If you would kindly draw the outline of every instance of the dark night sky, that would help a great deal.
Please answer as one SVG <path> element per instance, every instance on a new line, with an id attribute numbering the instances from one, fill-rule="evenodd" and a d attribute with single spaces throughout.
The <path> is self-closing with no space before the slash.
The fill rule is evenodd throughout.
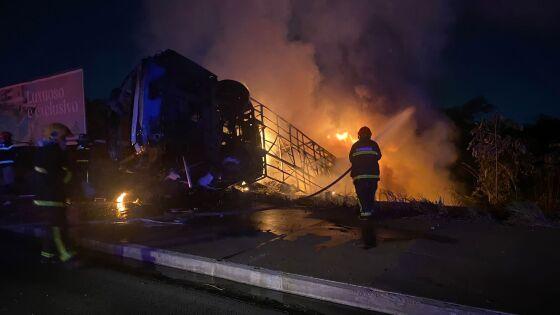
<path id="1" fill-rule="evenodd" d="M 560 117 L 560 63 L 558 58 L 560 54 L 560 6 L 553 1 L 544 2 L 530 1 L 466 1 L 451 2 L 455 18 L 448 31 L 447 41 L 440 60 L 440 76 L 429 85 L 433 103 L 442 106 L 458 105 L 476 96 L 483 95 L 504 114 L 519 121 L 529 121 L 542 113 Z M 59 1 L 52 5 L 46 2 L 2 1 L 0 7 L 0 87 L 77 67 L 85 68 L 86 98 L 104 98 L 124 77 L 145 54 L 138 44 L 143 40 L 150 40 L 145 29 L 145 15 L 140 1 Z"/>
<path id="2" fill-rule="evenodd" d="M 540 113 L 560 117 L 560 80 L 558 76 L 560 72 L 560 5 L 553 1 L 469 1 L 456 5 L 457 18 L 450 32 L 447 45 L 443 53 L 443 72 L 441 78 L 433 84 L 433 98 L 439 103 L 447 106 L 461 103 L 475 95 L 483 95 L 504 114 L 519 121 L 530 121 Z"/>
<path id="3" fill-rule="evenodd" d="M 5 1 L 0 3 L 0 86 L 27 80 L 73 68 L 83 68 L 87 98 L 106 98 L 113 87 L 119 86 L 121 81 L 134 66 L 143 57 L 137 44 L 139 40 L 137 30 L 143 17 L 140 1 L 57 1 L 55 5 L 40 1 Z"/>

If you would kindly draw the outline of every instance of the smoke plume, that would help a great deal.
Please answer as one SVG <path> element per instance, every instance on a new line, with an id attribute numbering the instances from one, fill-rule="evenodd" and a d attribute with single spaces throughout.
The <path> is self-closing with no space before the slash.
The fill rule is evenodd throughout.
<path id="1" fill-rule="evenodd" d="M 250 0 L 244 1 L 179 1 L 145 2 L 150 32 L 149 40 L 143 40 L 147 55 L 169 47 L 202 64 L 223 79 L 235 79 L 246 84 L 255 98 L 266 104 L 346 162 L 352 137 L 357 138 L 357 130 L 364 125 L 370 126 L 375 136 L 382 133 L 379 143 L 383 152 L 381 188 L 411 196 L 435 199 L 447 195 L 452 186 L 446 169 L 455 159 L 454 149 L 450 141 L 451 129 L 447 122 L 433 110 L 429 100 L 424 94 L 427 82 L 437 74 L 438 57 L 445 42 L 445 31 L 451 20 L 445 1 L 294 1 L 281 0 L 269 1 Z M 346 140 L 339 140 L 335 135 L 346 132 L 350 135 Z"/>

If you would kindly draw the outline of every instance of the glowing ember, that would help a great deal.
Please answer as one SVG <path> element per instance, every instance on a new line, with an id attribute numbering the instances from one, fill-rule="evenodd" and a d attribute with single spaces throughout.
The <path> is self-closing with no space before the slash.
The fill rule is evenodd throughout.
<path id="1" fill-rule="evenodd" d="M 335 134 L 336 138 L 337 139 L 342 142 L 349 143 L 353 143 L 357 141 L 357 139 L 351 136 L 349 132 L 347 131 L 345 131 L 340 133 L 338 132 Z M 331 138 L 329 134 L 327 137 L 329 139 Z"/>
<path id="2" fill-rule="evenodd" d="M 128 193 L 124 192 L 120 194 L 119 197 L 117 197 L 116 201 L 117 203 L 122 204 L 124 203 L 124 199 L 127 194 Z"/>
<path id="3" fill-rule="evenodd" d="M 128 193 L 124 192 L 117 197 L 116 201 L 117 213 L 117 217 L 120 218 L 126 218 L 126 214 L 127 210 L 124 200 L 127 194 Z"/>
<path id="4" fill-rule="evenodd" d="M 348 139 L 349 135 L 349 133 L 348 132 L 344 132 L 342 133 L 336 133 L 336 136 L 339 141 L 344 141 Z"/>

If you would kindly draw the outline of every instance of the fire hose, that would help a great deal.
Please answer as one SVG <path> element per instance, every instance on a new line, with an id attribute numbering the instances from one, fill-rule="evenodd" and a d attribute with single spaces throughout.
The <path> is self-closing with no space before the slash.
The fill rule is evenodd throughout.
<path id="1" fill-rule="evenodd" d="M 312 194 L 298 198 L 300 200 L 310 198 L 315 196 L 323 192 L 328 189 L 334 185 L 347 175 L 351 170 L 351 168 L 350 168 L 347 170 L 335 180 L 331 183 L 318 191 Z"/>
<path id="2" fill-rule="evenodd" d="M 301 200 L 313 197 L 323 192 L 328 189 L 334 185 L 347 175 L 351 170 L 351 167 L 347 170 L 335 180 L 331 183 L 318 191 L 312 194 L 298 198 L 298 200 Z M 382 136 L 386 131 L 386 129 L 382 131 L 375 139 L 376 140 L 380 139 Z"/>

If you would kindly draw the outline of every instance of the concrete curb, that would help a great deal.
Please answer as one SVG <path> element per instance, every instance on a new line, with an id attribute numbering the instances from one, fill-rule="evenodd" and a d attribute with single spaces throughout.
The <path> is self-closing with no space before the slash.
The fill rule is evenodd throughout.
<path id="1" fill-rule="evenodd" d="M 112 244 L 86 239 L 81 239 L 77 242 L 85 248 L 109 254 L 141 261 L 220 278 L 259 287 L 312 298 L 369 310 L 384 312 L 394 314 L 508 314 L 506 313 L 452 303 L 377 289 L 278 271 L 249 266 L 171 251 L 132 244 Z M 41 229 L 33 226 L 7 226 L 1 228 L 23 234 L 38 236 L 42 234 Z"/>

